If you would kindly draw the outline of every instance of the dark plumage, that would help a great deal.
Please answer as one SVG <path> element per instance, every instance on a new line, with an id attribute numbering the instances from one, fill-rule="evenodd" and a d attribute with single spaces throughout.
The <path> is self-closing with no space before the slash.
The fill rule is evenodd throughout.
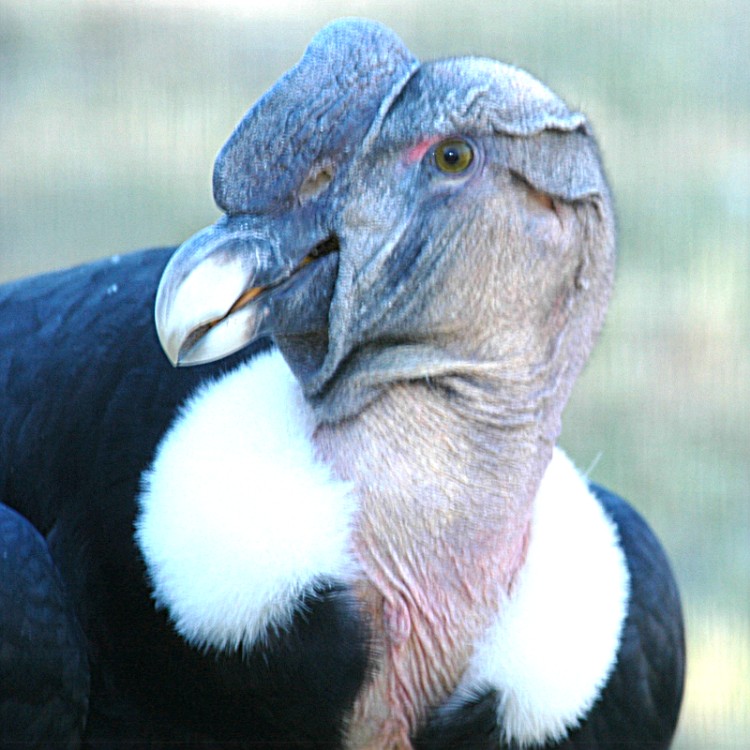
<path id="1" fill-rule="evenodd" d="M 0 287 L 0 745 L 115 747 L 133 744 L 262 747 L 546 748 L 668 747 L 683 694 L 684 648 L 679 597 L 663 551 L 645 523 L 623 500 L 584 481 L 555 447 L 564 403 L 602 324 L 614 272 L 612 205 L 588 122 L 529 75 L 493 61 L 470 58 L 421 65 L 388 29 L 365 21 L 341 21 L 317 34 L 301 61 L 249 111 L 217 159 L 213 190 L 225 217 L 173 251 L 144 251 Z M 219 362 L 174 370 L 161 348 L 175 363 Z"/>

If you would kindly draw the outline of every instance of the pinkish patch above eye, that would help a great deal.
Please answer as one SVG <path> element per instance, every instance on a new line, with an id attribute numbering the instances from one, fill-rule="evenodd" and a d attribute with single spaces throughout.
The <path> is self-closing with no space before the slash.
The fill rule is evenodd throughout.
<path id="1" fill-rule="evenodd" d="M 420 142 L 408 149 L 405 153 L 405 160 L 407 164 L 412 164 L 422 159 L 426 153 L 434 144 L 440 140 L 441 136 L 433 136 Z"/>

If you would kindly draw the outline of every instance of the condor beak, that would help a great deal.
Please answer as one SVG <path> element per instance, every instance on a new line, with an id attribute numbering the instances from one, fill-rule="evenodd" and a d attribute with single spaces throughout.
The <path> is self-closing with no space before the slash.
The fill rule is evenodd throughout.
<path id="1" fill-rule="evenodd" d="M 259 278 L 260 264 L 252 262 L 252 252 L 247 252 L 257 243 L 245 230 L 227 231 L 226 226 L 214 225 L 196 234 L 180 246 L 165 268 L 157 291 L 155 307 L 155 324 L 162 348 L 173 365 L 190 365 L 213 361 L 238 350 L 258 335 L 264 316 L 263 305 L 257 300 L 265 285 Z M 259 251 L 258 258 L 266 255 Z M 255 304 L 247 304 L 255 299 Z"/>
<path id="2" fill-rule="evenodd" d="M 288 298 L 304 292 L 304 280 L 315 278 L 309 273 L 301 273 L 321 258 L 338 252 L 338 241 L 312 228 L 310 222 L 296 222 L 282 216 L 278 220 L 241 217 L 224 218 L 194 235 L 179 247 L 165 268 L 157 291 L 154 315 L 159 342 L 173 366 L 194 365 L 217 360 L 232 354 L 260 337 L 274 332 L 274 324 L 287 328 L 289 324 L 279 312 L 279 304 L 288 304 Z M 314 305 L 307 304 L 302 306 L 306 317 L 315 318 Z"/>
<path id="3" fill-rule="evenodd" d="M 162 348 L 173 365 L 178 366 L 210 362 L 232 354 L 270 330 L 270 291 L 283 287 L 296 273 L 326 252 L 325 242 L 316 242 L 314 237 L 296 238 L 267 220 L 261 223 L 256 219 L 232 217 L 223 219 L 188 239 L 175 253 L 166 266 L 157 291 L 155 307 L 155 324 Z"/>

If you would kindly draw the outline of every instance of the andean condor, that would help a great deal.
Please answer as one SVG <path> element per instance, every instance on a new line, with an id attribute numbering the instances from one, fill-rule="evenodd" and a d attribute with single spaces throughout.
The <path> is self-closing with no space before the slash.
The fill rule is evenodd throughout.
<path id="1" fill-rule="evenodd" d="M 141 252 L 5 285 L 0 291 L 0 735 L 3 747 L 122 747 L 521 748 L 666 748 L 676 725 L 683 684 L 684 644 L 678 593 L 663 551 L 646 524 L 626 502 L 585 479 L 556 446 L 564 404 L 602 324 L 613 278 L 615 243 L 612 204 L 589 123 L 540 83 L 519 68 L 471 57 L 420 64 L 391 32 L 375 23 L 345 19 L 316 35 L 300 62 L 253 106 L 225 145 L 215 164 L 214 194 L 225 216 L 178 249 Z"/>

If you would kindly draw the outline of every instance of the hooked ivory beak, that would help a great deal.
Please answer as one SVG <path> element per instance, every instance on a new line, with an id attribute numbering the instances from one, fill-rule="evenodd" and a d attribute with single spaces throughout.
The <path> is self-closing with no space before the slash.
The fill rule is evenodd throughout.
<path id="1" fill-rule="evenodd" d="M 263 269 L 262 254 L 235 233 L 225 233 L 212 226 L 198 233 L 184 243 L 171 258 L 162 276 L 156 296 L 155 321 L 158 337 L 165 353 L 174 366 L 192 365 L 214 361 L 237 351 L 262 333 L 262 325 L 269 311 L 259 298 L 271 284 L 258 283 Z"/>
<path id="2" fill-rule="evenodd" d="M 272 243 L 262 236 L 246 229 L 232 230 L 221 224 L 204 229 L 186 241 L 175 253 L 166 266 L 157 291 L 155 307 L 155 323 L 159 340 L 166 355 L 175 367 L 212 362 L 232 354 L 268 332 L 270 311 L 268 294 L 314 260 L 331 251 L 329 244 L 321 243 L 297 262 L 274 251 Z"/>

